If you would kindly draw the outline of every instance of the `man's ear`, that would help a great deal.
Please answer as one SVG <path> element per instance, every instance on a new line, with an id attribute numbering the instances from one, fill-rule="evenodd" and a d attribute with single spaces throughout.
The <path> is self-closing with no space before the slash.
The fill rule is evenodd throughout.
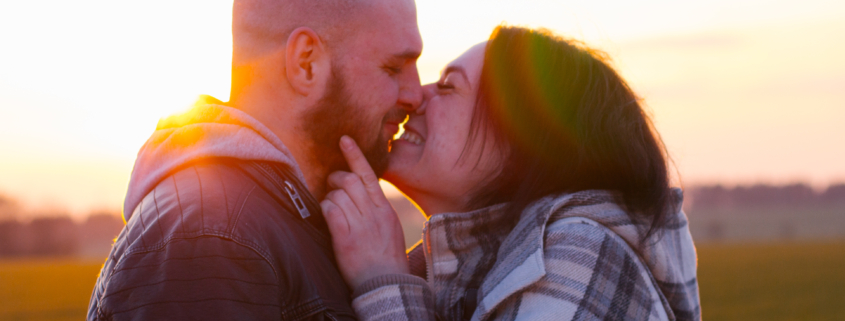
<path id="1" fill-rule="evenodd" d="M 285 69 L 288 80 L 293 89 L 300 94 L 306 96 L 313 93 L 321 85 L 325 82 L 325 77 L 330 73 L 330 65 L 325 46 L 321 39 L 312 29 L 305 27 L 301 27 L 294 30 L 289 37 L 286 47 L 285 58 Z"/>

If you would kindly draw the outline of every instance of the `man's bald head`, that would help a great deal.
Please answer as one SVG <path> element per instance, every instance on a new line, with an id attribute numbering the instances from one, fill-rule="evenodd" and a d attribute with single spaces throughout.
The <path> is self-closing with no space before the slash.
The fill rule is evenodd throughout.
<path id="1" fill-rule="evenodd" d="M 300 27 L 307 27 L 315 31 L 330 50 L 339 47 L 345 37 L 345 33 L 357 29 L 355 25 L 367 7 L 373 5 L 374 0 L 235 0 L 233 8 L 233 24 L 234 58 L 235 62 L 245 63 L 253 59 L 259 58 L 285 45 L 292 31 Z"/>
<path id="2" fill-rule="evenodd" d="M 340 137 L 346 135 L 354 138 L 372 165 L 385 164 L 389 143 L 405 115 L 420 106 L 423 95 L 415 62 L 422 52 L 422 41 L 417 24 L 415 0 L 235 0 L 233 10 L 233 36 L 234 44 L 230 104 L 244 111 L 268 127 L 284 142 L 299 163 L 312 193 L 320 199 L 324 194 L 328 172 L 343 170 L 346 165 L 338 144 Z"/>

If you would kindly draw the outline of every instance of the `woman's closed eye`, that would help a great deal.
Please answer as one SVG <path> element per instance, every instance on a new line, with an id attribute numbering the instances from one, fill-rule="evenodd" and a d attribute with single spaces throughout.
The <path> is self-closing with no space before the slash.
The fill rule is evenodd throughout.
<path id="1" fill-rule="evenodd" d="M 441 79 L 437 84 L 438 92 L 441 94 L 447 94 L 458 91 L 462 91 L 465 85 L 463 80 L 465 79 L 458 76 L 463 75 L 458 70 L 462 71 L 462 69 L 454 67 L 450 67 Z"/>
<path id="2" fill-rule="evenodd" d="M 440 82 L 436 84 L 439 91 L 450 91 L 455 89 L 455 87 L 453 84 L 446 82 Z"/>

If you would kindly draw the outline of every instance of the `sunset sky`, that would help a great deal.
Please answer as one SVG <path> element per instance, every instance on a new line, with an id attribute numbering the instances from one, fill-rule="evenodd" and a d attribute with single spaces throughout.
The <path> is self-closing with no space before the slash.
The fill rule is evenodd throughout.
<path id="1" fill-rule="evenodd" d="M 845 1 L 682 1 L 418 0 L 418 19 L 425 47 L 418 65 L 424 83 L 436 81 L 443 66 L 475 43 L 485 40 L 499 22 L 550 29 L 609 52 L 617 68 L 646 102 L 674 160 L 684 184 L 719 183 L 731 184 L 809 182 L 818 187 L 845 180 L 845 8 Z M 0 10 L 0 193 L 20 199 L 29 210 L 36 212 L 63 210 L 80 217 L 92 210 L 119 210 L 136 154 L 161 117 L 186 109 L 200 93 L 228 100 L 231 51 L 231 0 L 76 1 L 2 1 Z"/>

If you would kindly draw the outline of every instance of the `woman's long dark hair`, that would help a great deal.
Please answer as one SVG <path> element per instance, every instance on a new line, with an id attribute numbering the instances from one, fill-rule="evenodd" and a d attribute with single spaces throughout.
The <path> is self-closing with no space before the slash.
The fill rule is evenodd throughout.
<path id="1" fill-rule="evenodd" d="M 548 195 L 594 189 L 613 191 L 619 197 L 618 201 L 636 222 L 643 222 L 648 229 L 643 237 L 644 241 L 667 222 L 670 212 L 675 212 L 675 196 L 671 190 L 665 149 L 650 120 L 640 105 L 640 101 L 627 84 L 608 64 L 606 55 L 579 42 L 562 38 L 547 31 L 499 25 L 493 32 L 487 44 L 477 102 L 471 126 L 471 142 L 479 135 L 485 135 L 490 127 L 496 146 L 492 151 L 504 153 L 505 159 L 500 172 L 477 189 L 470 207 L 476 208 L 509 201 L 513 213 L 520 213 L 530 203 Z"/>

